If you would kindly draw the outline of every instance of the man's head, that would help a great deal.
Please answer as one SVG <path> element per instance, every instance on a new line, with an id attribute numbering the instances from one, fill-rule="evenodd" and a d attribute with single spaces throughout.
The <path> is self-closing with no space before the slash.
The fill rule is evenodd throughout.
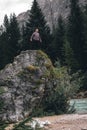
<path id="1" fill-rule="evenodd" d="M 37 28 L 36 27 L 35 32 L 39 32 L 39 29 Z"/>

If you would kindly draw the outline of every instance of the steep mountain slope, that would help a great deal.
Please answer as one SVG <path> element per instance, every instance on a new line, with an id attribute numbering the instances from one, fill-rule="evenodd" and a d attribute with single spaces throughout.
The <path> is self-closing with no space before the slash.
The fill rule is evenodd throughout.
<path id="1" fill-rule="evenodd" d="M 62 15 L 65 20 L 69 14 L 70 10 L 70 0 L 37 0 L 37 1 L 39 4 L 45 16 L 47 21 L 51 28 L 52 26 L 52 22 L 55 23 L 56 23 L 57 19 L 58 19 L 59 15 Z M 24 22 L 28 19 L 28 15 L 29 11 L 22 13 L 18 16 L 18 21 L 20 25 L 21 27 L 23 23 L 26 23 Z M 82 8 L 86 3 L 87 5 L 87 0 L 79 0 L 79 3 Z"/>

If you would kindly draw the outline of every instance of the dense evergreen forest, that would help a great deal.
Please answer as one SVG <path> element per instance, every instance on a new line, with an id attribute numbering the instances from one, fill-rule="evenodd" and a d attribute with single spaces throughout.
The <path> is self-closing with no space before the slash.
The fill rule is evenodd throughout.
<path id="1" fill-rule="evenodd" d="M 87 6 L 84 7 L 84 11 L 83 12 L 79 6 L 78 1 L 79 0 L 70 0 L 71 2 L 70 8 L 71 8 L 70 14 L 68 17 L 68 18 L 67 22 L 64 21 L 61 15 L 58 19 L 58 21 L 56 27 L 51 31 L 45 19 L 45 17 L 42 12 L 36 0 L 34 0 L 32 7 L 29 14 L 29 18 L 27 22 L 26 20 L 26 26 L 23 26 L 21 30 L 20 29 L 18 25 L 17 18 L 15 14 L 11 14 L 9 19 L 7 15 L 5 15 L 3 23 L 3 31 L 0 35 L 0 69 L 3 69 L 7 64 L 12 62 L 15 56 L 19 54 L 21 51 L 25 50 L 29 50 L 31 49 L 30 42 L 30 37 L 33 32 L 36 29 L 34 28 L 39 28 L 41 37 L 42 39 L 41 47 L 40 49 L 47 53 L 53 62 L 54 66 L 56 61 L 58 61 L 61 67 L 62 66 L 67 66 L 69 73 L 75 73 L 79 71 L 80 71 L 80 75 L 83 77 L 82 84 L 83 84 L 81 89 L 87 90 Z"/>

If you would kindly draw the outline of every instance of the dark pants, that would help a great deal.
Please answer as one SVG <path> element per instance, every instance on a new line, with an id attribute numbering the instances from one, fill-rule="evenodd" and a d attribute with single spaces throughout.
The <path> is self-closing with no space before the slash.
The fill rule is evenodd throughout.
<path id="1" fill-rule="evenodd" d="M 31 43 L 31 49 L 33 50 L 37 50 L 41 49 L 41 42 L 36 40 L 33 40 Z"/>

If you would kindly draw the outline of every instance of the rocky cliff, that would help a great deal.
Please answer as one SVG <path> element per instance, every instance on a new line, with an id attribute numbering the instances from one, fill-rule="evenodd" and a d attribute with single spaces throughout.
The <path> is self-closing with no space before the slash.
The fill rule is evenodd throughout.
<path id="1" fill-rule="evenodd" d="M 28 51 L 21 52 L 21 54 L 17 56 L 12 64 L 8 64 L 4 69 L 0 71 L 0 120 L 11 122 L 16 122 L 23 119 L 29 115 L 32 111 L 34 108 L 38 106 L 38 103 L 40 103 L 42 98 L 44 95 L 45 90 L 48 90 L 49 93 L 50 88 L 55 88 L 56 86 L 56 76 L 54 73 L 54 67 L 53 67 L 51 62 L 47 55 L 41 51 L 37 50 L 38 51 L 26 50 Z"/>
<path id="2" fill-rule="evenodd" d="M 50 27 L 52 27 L 52 19 L 55 24 L 57 20 L 60 15 L 62 15 L 65 20 L 69 14 L 70 10 L 70 0 L 37 0 L 37 1 L 39 4 L 43 12 Z M 19 25 L 22 26 L 23 22 L 24 24 L 25 22 L 28 18 L 28 13 L 29 11 L 22 13 L 18 16 Z M 87 0 L 79 0 L 79 3 L 82 8 L 86 3 L 87 5 Z"/>

